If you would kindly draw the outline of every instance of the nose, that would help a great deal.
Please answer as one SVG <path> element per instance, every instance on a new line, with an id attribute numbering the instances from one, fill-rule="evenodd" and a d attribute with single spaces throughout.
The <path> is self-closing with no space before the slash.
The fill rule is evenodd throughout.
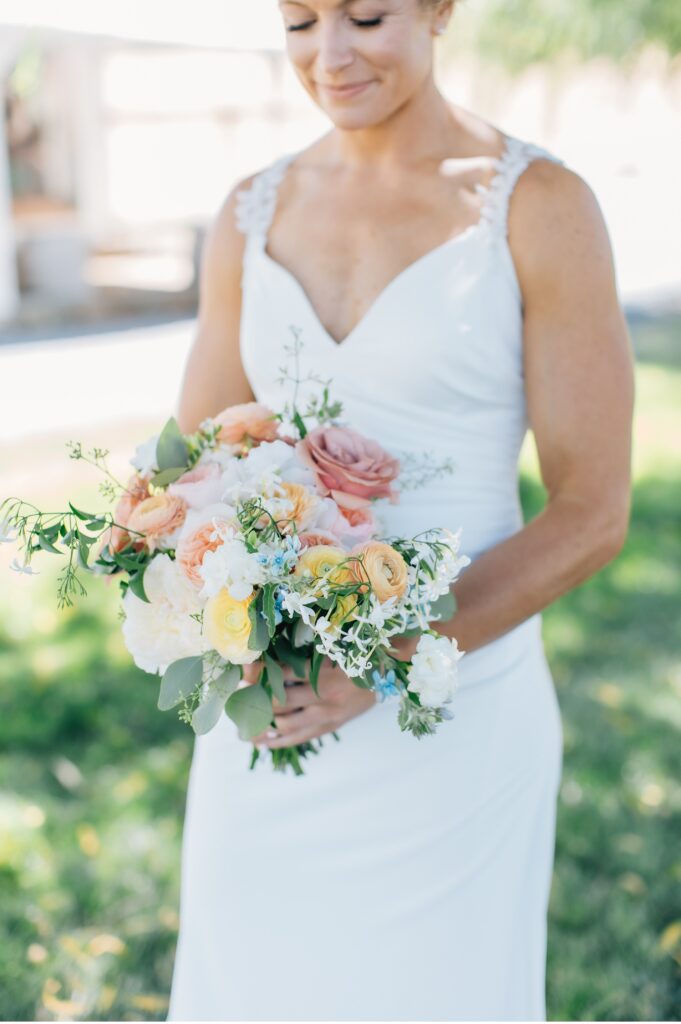
<path id="1" fill-rule="evenodd" d="M 351 46 L 350 41 L 343 25 L 334 20 L 330 20 L 326 25 L 320 25 L 318 52 L 318 61 L 320 69 L 324 74 L 333 75 L 344 70 L 351 65 L 354 59 L 354 52 Z"/>

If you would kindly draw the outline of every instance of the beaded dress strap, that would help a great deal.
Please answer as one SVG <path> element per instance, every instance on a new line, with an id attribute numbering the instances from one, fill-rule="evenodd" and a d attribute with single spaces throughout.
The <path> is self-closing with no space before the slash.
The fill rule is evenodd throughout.
<path id="1" fill-rule="evenodd" d="M 481 220 L 495 236 L 506 237 L 508 232 L 508 214 L 511 195 L 519 177 L 534 159 L 543 157 L 564 166 L 564 161 L 543 147 L 508 135 L 503 154 L 495 162 L 496 172 L 489 186 L 478 185 L 476 190 L 484 196 L 484 202 L 480 213 Z"/>
<path id="2" fill-rule="evenodd" d="M 249 187 L 242 188 L 236 193 L 235 218 L 237 228 L 246 235 L 248 241 L 264 246 L 276 206 L 278 188 L 282 181 L 288 166 L 295 154 L 284 155 L 253 177 Z"/>

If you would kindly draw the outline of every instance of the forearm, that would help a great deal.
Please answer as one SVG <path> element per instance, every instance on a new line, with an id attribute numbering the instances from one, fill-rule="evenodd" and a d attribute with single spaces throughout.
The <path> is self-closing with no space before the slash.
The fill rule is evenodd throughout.
<path id="1" fill-rule="evenodd" d="M 433 625 L 435 629 L 447 636 L 456 638 L 460 649 L 470 652 L 497 638 L 540 611 L 563 594 L 583 582 L 614 557 L 621 545 L 614 530 L 606 522 L 586 513 L 586 504 L 558 498 L 548 504 L 540 514 L 515 534 L 486 551 L 463 571 L 453 589 L 458 609 L 450 621 Z M 465 553 L 465 537 L 461 548 Z"/>

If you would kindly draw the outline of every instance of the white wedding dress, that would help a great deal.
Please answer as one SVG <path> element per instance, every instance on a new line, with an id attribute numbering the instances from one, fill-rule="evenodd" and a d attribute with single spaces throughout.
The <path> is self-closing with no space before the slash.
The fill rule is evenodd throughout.
<path id="1" fill-rule="evenodd" d="M 226 715 L 212 732 L 196 741 L 185 821 L 179 937 L 169 1015 L 170 1020 L 545 1020 L 546 917 L 554 854 L 556 798 L 562 769 L 562 732 L 559 708 L 541 640 L 541 617 L 537 616 L 462 659 L 453 719 L 421 741 L 398 730 L 395 701 L 389 699 L 344 725 L 305 766 L 304 778 L 274 773 L 266 762 L 248 771 L 249 750 Z M 387 533 L 410 535 L 432 526 L 463 527 L 461 550 L 473 559 L 523 526 L 517 479 L 517 459 L 527 425 L 523 375 L 521 295 L 507 238 L 507 209 L 515 181 L 533 158 L 558 159 L 544 149 L 508 136 L 491 185 L 482 189 L 480 221 L 417 260 L 391 281 L 347 338 L 337 344 L 324 329 L 299 283 L 264 249 L 280 182 L 294 153 L 269 166 L 240 196 L 239 225 L 247 235 L 243 277 L 242 360 L 257 399 L 277 409 L 290 395 L 290 386 L 278 384 L 292 325 L 302 332 L 301 374 L 333 379 L 332 396 L 344 402 L 343 419 L 391 451 L 452 457 L 456 471 L 402 494 L 400 503 L 384 511 Z"/>

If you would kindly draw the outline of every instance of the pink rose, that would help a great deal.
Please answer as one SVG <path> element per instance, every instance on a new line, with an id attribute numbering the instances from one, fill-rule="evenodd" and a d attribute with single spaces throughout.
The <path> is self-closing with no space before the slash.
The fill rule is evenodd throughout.
<path id="1" fill-rule="evenodd" d="M 167 493 L 183 499 L 190 508 L 201 508 L 220 500 L 222 488 L 220 481 L 221 477 L 220 467 L 215 462 L 197 466 L 182 475 L 178 480 L 167 487 Z"/>
<path id="2" fill-rule="evenodd" d="M 274 414 L 267 406 L 256 402 L 252 402 L 229 407 L 214 418 L 215 422 L 221 426 L 219 437 L 220 442 L 226 444 L 242 444 L 248 441 L 272 441 L 277 438 L 279 421 L 273 418 Z"/>
<path id="3" fill-rule="evenodd" d="M 314 472 L 321 492 L 332 496 L 340 507 L 356 509 L 366 505 L 373 498 L 387 497 L 392 501 L 396 500 L 398 493 L 389 487 L 400 471 L 399 461 L 392 457 L 376 442 L 368 439 L 348 427 L 320 426 L 308 433 L 295 447 L 302 462 Z"/>
<path id="4" fill-rule="evenodd" d="M 136 532 L 143 534 L 150 551 L 154 551 L 159 545 L 160 540 L 169 536 L 181 527 L 186 517 L 187 505 L 183 499 L 169 494 L 164 491 L 142 501 L 133 511 L 128 521 L 127 527 L 131 533 Z M 135 542 L 141 538 L 134 537 Z"/>

